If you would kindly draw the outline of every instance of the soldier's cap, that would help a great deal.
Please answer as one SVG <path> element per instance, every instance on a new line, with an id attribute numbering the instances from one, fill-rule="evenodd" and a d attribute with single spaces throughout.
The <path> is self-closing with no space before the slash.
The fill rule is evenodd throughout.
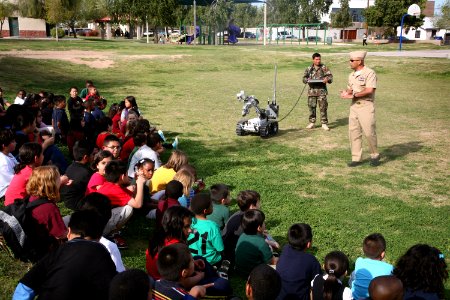
<path id="1" fill-rule="evenodd" d="M 367 53 L 367 51 L 353 51 L 355 52 L 350 52 L 350 59 L 359 60 L 364 60 Z"/>

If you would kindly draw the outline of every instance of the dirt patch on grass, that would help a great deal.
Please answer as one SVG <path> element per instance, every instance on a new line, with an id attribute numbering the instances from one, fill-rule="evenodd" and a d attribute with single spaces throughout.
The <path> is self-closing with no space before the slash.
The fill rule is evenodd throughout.
<path id="1" fill-rule="evenodd" d="M 5 56 L 47 60 L 57 60 L 66 61 L 75 64 L 81 64 L 96 69 L 104 69 L 113 67 L 116 59 L 138 60 L 143 59 L 151 60 L 158 59 L 167 59 L 174 60 L 182 58 L 187 55 L 119 55 L 113 52 L 99 51 L 84 51 L 80 50 L 58 51 L 39 51 L 27 50 L 23 51 L 11 50 L 13 51 L 0 52 L 0 58 Z"/>

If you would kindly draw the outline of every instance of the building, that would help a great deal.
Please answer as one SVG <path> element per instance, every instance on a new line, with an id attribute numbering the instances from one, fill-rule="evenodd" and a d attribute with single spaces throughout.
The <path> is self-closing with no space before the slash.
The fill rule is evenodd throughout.
<path id="1" fill-rule="evenodd" d="M 13 15 L 5 19 L 2 30 L 2 37 L 10 37 L 33 38 L 41 38 L 49 36 L 49 30 L 45 20 L 41 19 L 27 18 L 19 16 L 18 12 L 15 12 Z M 14 3 L 18 2 L 15 0 L 5 0 Z"/>
<path id="2" fill-rule="evenodd" d="M 365 21 L 362 13 L 364 8 L 365 10 L 368 6 L 373 6 L 375 2 L 375 0 L 349 0 L 349 6 L 352 17 L 354 23 L 362 23 Z M 323 15 L 321 21 L 331 23 L 331 14 L 336 12 L 339 11 L 340 7 L 340 1 L 338 0 L 333 0 L 329 13 L 325 15 Z"/>

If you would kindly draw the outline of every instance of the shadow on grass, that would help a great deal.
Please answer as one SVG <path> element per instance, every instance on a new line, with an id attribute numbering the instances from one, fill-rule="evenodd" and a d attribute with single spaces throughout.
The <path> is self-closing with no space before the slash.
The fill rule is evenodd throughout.
<path id="1" fill-rule="evenodd" d="M 331 129 L 343 126 L 347 126 L 348 124 L 348 118 L 339 118 L 341 119 L 336 119 L 336 120 L 328 124 Z"/>
<path id="2" fill-rule="evenodd" d="M 381 153 L 382 157 L 385 157 L 385 160 L 381 163 L 387 163 L 385 162 L 396 160 L 405 156 L 411 153 L 413 153 L 421 151 L 424 147 L 421 142 L 417 141 L 414 141 L 410 142 L 392 145 L 384 149 Z"/>

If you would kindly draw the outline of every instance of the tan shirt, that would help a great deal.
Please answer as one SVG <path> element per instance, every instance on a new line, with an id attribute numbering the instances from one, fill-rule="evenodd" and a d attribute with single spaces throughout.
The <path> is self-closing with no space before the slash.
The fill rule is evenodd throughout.
<path id="1" fill-rule="evenodd" d="M 352 72 L 349 76 L 348 84 L 348 88 L 353 90 L 353 93 L 357 93 L 362 91 L 366 88 L 372 88 L 376 89 L 377 79 L 375 71 L 365 66 L 362 70 Z M 371 94 L 363 97 L 359 97 L 353 100 L 361 100 L 374 101 L 375 95 L 375 91 Z"/>

